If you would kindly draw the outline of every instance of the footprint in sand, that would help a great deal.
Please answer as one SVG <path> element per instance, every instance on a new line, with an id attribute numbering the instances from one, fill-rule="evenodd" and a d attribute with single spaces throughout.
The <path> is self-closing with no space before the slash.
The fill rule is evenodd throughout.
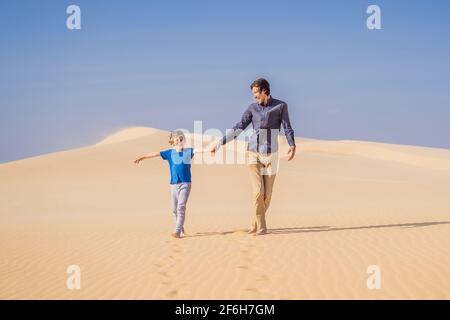
<path id="1" fill-rule="evenodd" d="M 254 262 L 258 253 L 256 247 L 256 245 L 247 243 L 243 243 L 244 247 L 239 251 L 242 255 L 242 264 L 236 267 L 240 269 L 246 271 L 253 270 L 252 274 L 260 274 L 254 278 L 258 283 L 262 284 L 271 280 L 269 279 L 271 278 L 262 272 L 261 273 L 262 269 L 254 265 Z M 259 292 L 256 288 L 247 288 L 244 290 L 254 292 Z"/>
<path id="2" fill-rule="evenodd" d="M 166 278 L 170 278 L 170 277 L 167 271 L 159 271 L 158 274 L 159 274 L 163 277 Z"/>
<path id="3" fill-rule="evenodd" d="M 166 292 L 166 296 L 171 298 L 175 297 L 178 293 L 178 290 L 173 290 L 171 291 L 167 293 Z"/>
<path id="4" fill-rule="evenodd" d="M 171 298 L 176 296 L 180 293 L 178 292 L 183 289 L 183 287 L 189 286 L 188 285 L 188 283 L 184 282 L 182 283 L 176 288 L 166 293 L 167 298 L 168 297 L 172 297 Z"/>
<path id="5" fill-rule="evenodd" d="M 260 281 L 269 281 L 269 277 L 267 275 L 263 274 L 261 275 L 255 280 Z"/>
<path id="6" fill-rule="evenodd" d="M 157 273 L 161 278 L 161 283 L 164 287 L 166 292 L 165 295 L 166 297 L 171 298 L 175 297 L 179 294 L 179 290 L 188 284 L 183 283 L 177 287 L 176 282 L 176 274 L 173 268 L 176 267 L 180 259 L 180 255 L 182 255 L 185 250 L 185 246 L 172 242 L 174 241 L 166 240 L 165 245 L 166 249 L 163 251 L 167 253 L 162 257 L 162 259 L 154 264 L 158 269 Z"/>

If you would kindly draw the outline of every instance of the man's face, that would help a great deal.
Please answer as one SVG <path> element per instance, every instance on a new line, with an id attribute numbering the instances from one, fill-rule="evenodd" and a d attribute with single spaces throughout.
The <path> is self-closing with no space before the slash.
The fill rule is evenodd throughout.
<path id="1" fill-rule="evenodd" d="M 254 97 L 257 102 L 257 103 L 262 104 L 268 97 L 268 95 L 266 93 L 266 91 L 260 91 L 262 90 L 258 87 L 253 87 L 252 89 L 252 93 Z"/>

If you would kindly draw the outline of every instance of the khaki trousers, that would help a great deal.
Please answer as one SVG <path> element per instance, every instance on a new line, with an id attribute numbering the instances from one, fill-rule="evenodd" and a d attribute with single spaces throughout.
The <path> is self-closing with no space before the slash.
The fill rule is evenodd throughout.
<path id="1" fill-rule="evenodd" d="M 247 164 L 251 182 L 253 193 L 253 202 L 254 206 L 255 220 L 252 226 L 252 230 L 256 230 L 258 232 L 267 232 L 266 219 L 266 213 L 269 207 L 271 201 L 272 193 L 278 167 L 278 153 L 265 154 L 251 151 L 247 151 Z"/>

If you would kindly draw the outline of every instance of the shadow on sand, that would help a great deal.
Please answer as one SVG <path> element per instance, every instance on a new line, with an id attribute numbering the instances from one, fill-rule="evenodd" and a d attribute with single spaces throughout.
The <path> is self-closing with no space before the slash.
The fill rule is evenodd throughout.
<path id="1" fill-rule="evenodd" d="M 343 227 L 320 226 L 310 227 L 299 227 L 279 228 L 269 229 L 267 234 L 293 234 L 298 233 L 321 232 L 339 231 L 352 230 L 373 229 L 386 228 L 417 228 L 433 226 L 437 225 L 450 224 L 450 221 L 442 221 L 438 222 L 428 222 L 396 224 L 374 225 L 363 226 Z M 218 232 L 203 232 L 197 233 L 190 235 L 186 235 L 185 238 L 191 237 L 210 236 L 221 235 L 225 235 L 237 233 L 244 233 L 247 231 L 244 229 L 237 230 Z"/>

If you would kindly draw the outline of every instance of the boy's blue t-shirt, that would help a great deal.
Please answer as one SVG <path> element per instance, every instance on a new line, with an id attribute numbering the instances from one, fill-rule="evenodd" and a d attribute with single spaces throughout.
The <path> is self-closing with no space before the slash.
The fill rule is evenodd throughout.
<path id="1" fill-rule="evenodd" d="M 160 152 L 160 156 L 169 163 L 171 179 L 170 180 L 170 184 L 174 184 L 186 182 L 191 182 L 191 160 L 194 155 L 194 148 L 183 148 L 182 151 L 178 152 L 174 149 L 170 149 L 166 150 Z"/>

